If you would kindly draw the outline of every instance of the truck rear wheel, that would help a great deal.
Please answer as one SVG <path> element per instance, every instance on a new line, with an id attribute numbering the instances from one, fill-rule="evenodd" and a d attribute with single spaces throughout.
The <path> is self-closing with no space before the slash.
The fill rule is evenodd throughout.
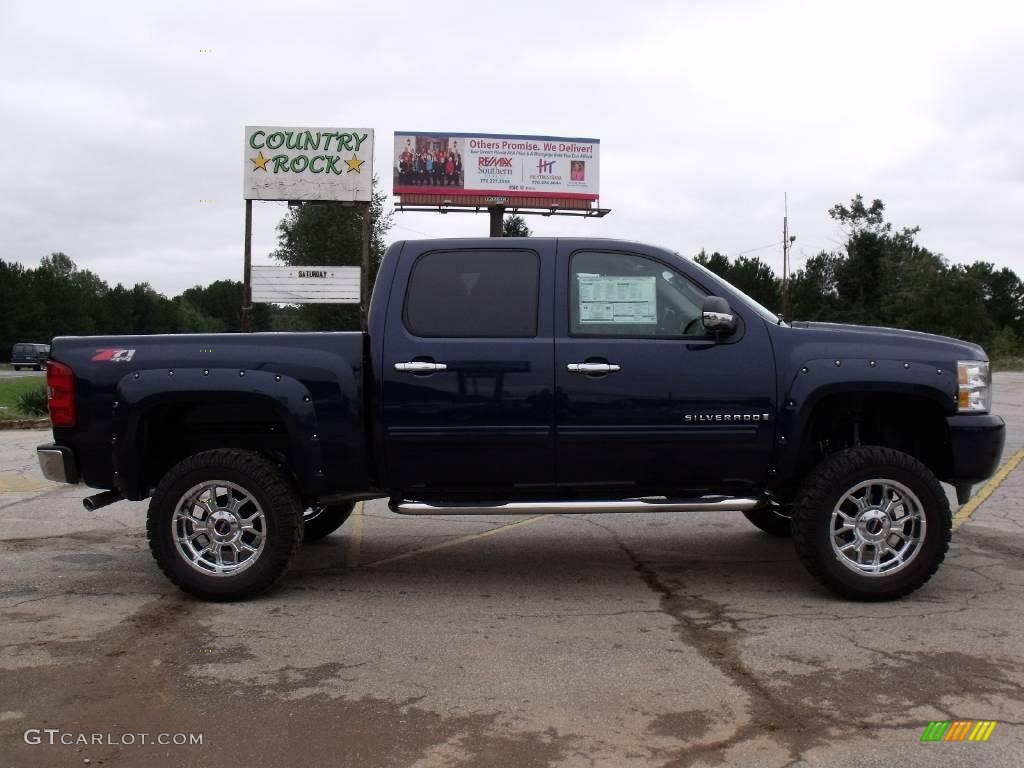
<path id="1" fill-rule="evenodd" d="M 345 523 L 351 515 L 354 509 L 354 502 L 347 503 L 315 506 L 306 509 L 303 519 L 304 532 L 303 536 L 304 542 L 309 542 L 319 540 L 331 534 Z"/>
<path id="2" fill-rule="evenodd" d="M 876 446 L 860 446 L 828 456 L 810 473 L 794 503 L 792 527 L 796 551 L 811 574 L 839 595 L 855 600 L 874 601 L 897 599 L 919 588 L 931 578 L 943 560 L 950 540 L 952 520 L 948 500 L 933 472 L 915 458 L 893 449 Z"/>
<path id="3" fill-rule="evenodd" d="M 216 449 L 193 455 L 170 469 L 158 484 L 148 510 L 147 533 L 152 554 L 167 577 L 182 590 L 210 601 L 242 600 L 267 590 L 283 575 L 302 540 L 302 504 L 292 483 L 277 466 L 259 454 L 242 450 Z"/>

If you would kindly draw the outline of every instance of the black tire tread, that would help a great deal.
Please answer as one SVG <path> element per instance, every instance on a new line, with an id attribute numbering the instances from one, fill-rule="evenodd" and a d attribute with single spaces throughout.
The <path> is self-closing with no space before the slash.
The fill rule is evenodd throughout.
<path id="1" fill-rule="evenodd" d="M 244 600 L 270 589 L 284 575 L 291 560 L 303 541 L 302 505 L 292 483 L 278 467 L 262 455 L 249 451 L 233 449 L 213 449 L 192 455 L 171 468 L 159 482 L 150 503 L 146 529 L 149 546 L 160 569 L 171 582 L 184 591 L 209 601 L 224 602 Z M 215 472 L 218 467 L 242 473 L 252 479 L 253 484 L 265 491 L 268 503 L 278 517 L 279 542 L 262 553 L 261 558 L 270 558 L 271 564 L 260 563 L 243 576 L 244 581 L 222 585 L 222 589 L 208 589 L 181 578 L 160 548 L 157 535 L 158 512 L 164 505 L 177 503 L 175 485 L 187 475 L 196 471 Z M 168 556 L 179 559 L 177 552 L 170 552 Z M 254 570 L 259 575 L 253 579 Z"/>
<path id="2" fill-rule="evenodd" d="M 858 446 L 834 454 L 823 459 L 806 478 L 794 502 L 792 522 L 792 536 L 797 553 L 804 566 L 820 582 L 844 598 L 862 601 L 881 601 L 898 599 L 923 586 L 936 572 L 943 561 L 951 539 L 952 515 L 947 497 L 938 480 L 928 467 L 908 454 L 882 446 Z M 940 534 L 939 550 L 923 572 L 897 589 L 880 592 L 867 591 L 855 588 L 838 579 L 825 568 L 815 545 L 816 530 L 823 509 L 831 509 L 835 501 L 834 490 L 848 476 L 867 466 L 893 467 L 916 476 L 918 481 L 926 484 L 936 500 L 940 500 L 938 510 L 942 524 Z"/>

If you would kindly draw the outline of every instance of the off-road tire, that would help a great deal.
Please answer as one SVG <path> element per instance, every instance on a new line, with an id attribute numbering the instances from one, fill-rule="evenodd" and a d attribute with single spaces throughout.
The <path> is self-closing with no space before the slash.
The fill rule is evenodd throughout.
<path id="1" fill-rule="evenodd" d="M 839 452 L 822 460 L 807 477 L 794 502 L 792 522 L 793 539 L 798 556 L 811 574 L 823 584 L 842 597 L 860 601 L 885 601 L 903 597 L 924 585 L 938 569 L 946 554 L 951 536 L 952 520 L 948 499 L 935 475 L 920 461 L 900 451 L 880 446 L 861 446 Z M 917 555 L 901 569 L 889 575 L 869 576 L 856 573 L 842 563 L 832 547 L 830 539 L 831 518 L 833 510 L 847 492 L 859 483 L 876 479 L 886 479 L 902 484 L 920 500 L 925 523 L 925 534 Z"/>
<path id="2" fill-rule="evenodd" d="M 324 505 L 307 509 L 304 518 L 303 526 L 304 530 L 303 539 L 305 543 L 322 539 L 328 536 L 342 526 L 349 518 L 353 512 L 355 504 L 353 501 L 348 503 Z"/>
<path id="3" fill-rule="evenodd" d="M 149 505 L 147 521 L 147 535 L 151 551 L 159 567 L 174 584 L 184 591 L 209 601 L 226 602 L 247 599 L 267 590 L 283 576 L 293 556 L 301 545 L 303 534 L 303 507 L 293 483 L 278 467 L 260 454 L 236 449 L 215 449 L 193 455 L 171 468 L 160 481 Z M 222 480 L 237 484 L 255 499 L 263 510 L 266 526 L 263 550 L 252 566 L 236 575 L 214 576 L 201 573 L 189 564 L 176 547 L 173 522 L 176 506 L 186 492 L 202 482 Z"/>
<path id="4" fill-rule="evenodd" d="M 788 505 L 784 506 L 771 504 L 754 510 L 743 512 L 744 517 L 756 527 L 771 536 L 781 538 L 787 538 L 791 536 L 791 509 Z"/>

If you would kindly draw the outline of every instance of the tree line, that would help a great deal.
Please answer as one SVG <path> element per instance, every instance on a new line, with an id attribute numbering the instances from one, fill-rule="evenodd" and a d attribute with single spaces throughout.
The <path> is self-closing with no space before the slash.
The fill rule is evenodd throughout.
<path id="1" fill-rule="evenodd" d="M 897 229 L 885 219 L 883 202 L 876 198 L 869 206 L 859 194 L 846 205 L 838 204 L 827 213 L 846 233 L 843 247 L 835 251 L 822 251 L 812 257 L 789 279 L 784 295 L 782 281 L 761 258 L 741 256 L 732 259 L 717 252 L 702 252 L 694 259 L 764 305 L 790 319 L 895 327 L 941 334 L 982 344 L 993 360 L 1024 356 L 1024 286 L 1013 270 L 980 260 L 970 264 L 956 264 L 917 243 L 918 227 Z"/>
<path id="2" fill-rule="evenodd" d="M 981 260 L 968 265 L 954 264 L 917 243 L 918 227 L 898 229 L 885 220 L 883 203 L 878 199 L 867 205 L 859 194 L 848 205 L 835 205 L 827 214 L 846 231 L 844 247 L 812 256 L 789 280 L 784 297 L 782 282 L 769 265 L 757 257 L 731 257 L 701 250 L 696 260 L 772 310 L 794 319 L 891 326 L 938 333 L 982 343 L 993 360 L 1024 356 L 1024 287 L 1014 271 Z M 0 359 L 6 359 L 15 342 L 46 342 L 58 335 L 236 332 L 241 330 L 242 282 L 223 279 L 193 287 L 169 299 L 146 283 L 111 286 L 92 271 L 79 268 L 66 253 L 52 253 L 33 269 L 0 259 Z M 360 222 L 358 209 L 337 205 L 305 204 L 290 209 L 278 226 L 278 246 L 271 256 L 285 264 L 299 266 L 358 265 Z M 253 329 L 259 331 L 358 330 L 358 308 L 353 305 L 257 306 L 253 307 Z M 371 280 L 376 276 L 392 214 L 385 212 L 386 194 L 376 191 L 372 205 Z M 520 216 L 505 221 L 505 236 L 531 234 Z"/>

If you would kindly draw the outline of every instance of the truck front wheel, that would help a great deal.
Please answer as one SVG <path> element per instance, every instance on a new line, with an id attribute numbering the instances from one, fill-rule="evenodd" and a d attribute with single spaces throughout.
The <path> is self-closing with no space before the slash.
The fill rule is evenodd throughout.
<path id="1" fill-rule="evenodd" d="M 229 601 L 245 599 L 268 589 L 283 575 L 303 539 L 302 506 L 295 487 L 278 467 L 259 454 L 243 450 L 217 449 L 193 455 L 170 469 L 158 484 L 148 509 L 147 534 L 152 553 L 163 573 L 182 590 L 211 601 Z"/>
<path id="2" fill-rule="evenodd" d="M 304 543 L 319 540 L 331 534 L 345 523 L 351 515 L 354 509 L 354 502 L 338 504 L 318 505 L 306 509 L 303 520 L 304 534 L 303 533 Z"/>
<path id="3" fill-rule="evenodd" d="M 879 446 L 860 446 L 828 456 L 809 475 L 794 502 L 792 528 L 797 553 L 811 574 L 836 593 L 851 600 L 876 601 L 896 599 L 916 590 L 929 580 L 943 560 L 949 544 L 952 520 L 948 500 L 934 474 L 922 463 L 905 453 Z"/>

